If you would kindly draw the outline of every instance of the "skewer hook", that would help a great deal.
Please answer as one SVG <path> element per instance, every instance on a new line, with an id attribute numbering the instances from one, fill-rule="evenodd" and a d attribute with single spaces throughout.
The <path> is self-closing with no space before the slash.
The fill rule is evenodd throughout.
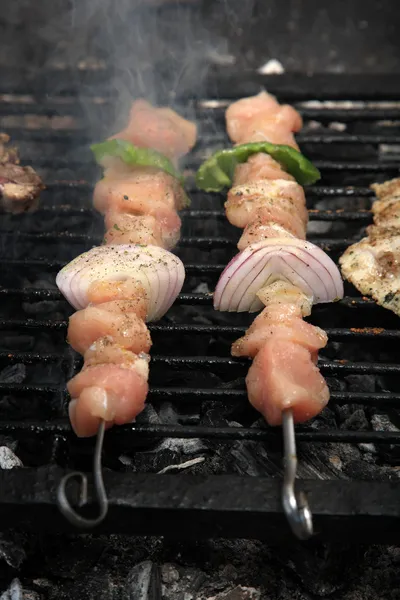
<path id="1" fill-rule="evenodd" d="M 101 458 L 104 438 L 105 426 L 105 421 L 102 420 L 98 430 L 94 455 L 93 471 L 95 487 L 99 509 L 99 514 L 96 518 L 90 519 L 81 516 L 72 506 L 67 496 L 67 485 L 70 480 L 75 478 L 79 480 L 80 484 L 80 488 L 79 507 L 83 507 L 88 501 L 88 482 L 86 474 L 78 471 L 67 474 L 61 480 L 57 492 L 57 501 L 59 509 L 66 519 L 73 525 L 80 528 L 93 528 L 103 521 L 108 511 L 108 501 L 103 480 Z"/>
<path id="2" fill-rule="evenodd" d="M 283 417 L 282 421 L 283 429 L 284 449 L 285 465 L 284 478 L 282 494 L 282 501 L 285 514 L 293 532 L 299 539 L 304 540 L 312 536 L 313 530 L 312 514 L 309 508 L 308 502 L 304 493 L 300 492 L 297 500 L 294 487 L 296 478 L 297 462 L 295 432 L 293 414 L 292 410 L 288 409 L 283 412 Z"/>

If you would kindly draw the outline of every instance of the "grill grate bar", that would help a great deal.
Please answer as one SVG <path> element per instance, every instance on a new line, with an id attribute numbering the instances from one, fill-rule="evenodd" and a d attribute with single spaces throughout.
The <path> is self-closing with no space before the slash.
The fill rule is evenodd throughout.
<path id="1" fill-rule="evenodd" d="M 150 388 L 148 397 L 148 401 L 154 402 L 167 400 L 177 404 L 181 402 L 194 404 L 205 401 L 238 400 L 248 401 L 247 392 L 244 390 L 238 390 L 215 388 L 190 388 L 168 387 Z M 354 404 L 358 404 L 366 406 L 398 406 L 400 402 L 400 394 L 388 393 L 376 393 L 336 392 L 332 391 L 330 394 L 330 402 L 337 405 Z M 0 383 L 0 393 L 4 394 L 49 396 L 53 396 L 61 393 L 67 400 L 68 394 L 65 387 L 59 386 L 24 384 Z"/>
<path id="2" fill-rule="evenodd" d="M 400 107 L 398 102 L 389 103 L 385 102 L 367 103 L 352 103 L 343 108 L 342 103 L 338 102 L 328 104 L 320 103 L 314 107 L 302 102 L 291 101 L 291 103 L 302 116 L 304 120 L 337 121 L 346 122 L 384 120 L 400 120 Z M 0 116 L 20 116 L 25 117 L 29 115 L 52 117 L 67 116 L 84 118 L 84 112 L 80 103 L 76 102 L 76 97 L 73 96 L 69 98 L 65 97 L 63 103 L 46 98 L 41 102 L 35 102 L 33 98 L 27 102 L 21 99 L 17 102 L 0 101 Z M 222 99 L 215 102 L 205 99 L 200 99 L 192 103 L 200 121 L 208 118 L 211 114 L 214 118 L 223 120 L 226 108 L 231 101 L 230 99 Z M 113 110 L 114 102 L 108 98 L 104 97 L 95 101 L 87 98 L 88 107 L 90 102 L 92 111 L 97 111 L 103 115 Z M 187 106 L 183 104 L 176 109 L 184 114 L 187 114 Z M 15 130 L 23 131 L 22 129 L 14 126 Z"/>
<path id="3" fill-rule="evenodd" d="M 8 288 L 4 289 L 0 289 L 0 297 L 14 296 L 23 298 L 27 300 L 56 300 L 65 301 L 59 290 L 37 289 L 33 288 L 27 289 L 15 289 Z M 212 304 L 212 294 L 192 293 L 181 293 L 177 299 L 177 303 L 184 304 Z M 370 299 L 361 297 L 345 297 L 336 304 L 351 308 L 364 307 L 376 307 L 376 303 Z M 185 265 L 185 268 L 188 273 L 220 273 L 223 269 L 225 265 L 213 265 L 200 264 L 196 265 Z M 32 263 L 28 262 L 23 264 L 28 266 Z M 318 304 L 313 310 L 318 310 Z"/>
<path id="4" fill-rule="evenodd" d="M 37 130 L 33 129 L 28 129 L 24 126 L 1 125 L 1 116 L 7 116 L 11 113 L 2 112 L 4 107 L 0 104 L 0 125 L 6 129 L 13 141 L 20 141 L 65 144 L 75 143 L 81 145 L 86 145 L 92 141 L 90 136 L 86 132 L 84 122 L 73 129 L 63 129 L 55 130 L 50 128 Z M 395 133 L 375 134 L 354 134 L 332 133 L 324 131 L 320 133 L 307 133 L 296 136 L 299 145 L 312 144 L 329 145 L 333 144 L 348 145 L 370 145 L 377 146 L 383 144 L 400 144 L 400 136 Z M 201 141 L 201 147 L 221 145 L 227 145 L 226 135 L 210 135 L 204 132 Z M 306 119 L 314 119 L 323 122 L 335 120 L 333 112 L 301 111 Z M 386 112 L 377 113 L 369 118 L 395 119 L 400 120 L 400 110 L 391 112 L 392 117 L 387 116 Z M 344 118 L 345 112 L 339 112 L 338 117 L 342 116 L 341 122 L 347 122 L 354 119 Z M 28 114 L 35 114 L 28 110 Z M 34 160 L 40 161 L 40 157 Z"/>
<path id="5" fill-rule="evenodd" d="M 220 372 L 229 373 L 232 369 L 236 370 L 240 367 L 247 369 L 249 364 L 249 360 L 230 357 L 208 356 L 162 356 L 153 354 L 151 360 L 152 364 L 157 364 L 166 366 L 171 369 L 175 369 L 195 367 L 201 370 L 208 370 L 215 367 Z M 396 374 L 400 374 L 400 364 L 369 362 L 353 362 L 344 360 L 334 361 L 319 360 L 318 365 L 321 371 L 326 374 L 337 373 L 349 374 L 350 373 L 383 375 Z M 33 365 L 42 362 L 46 364 L 62 363 L 66 361 L 71 365 L 71 355 L 59 353 L 10 352 L 0 352 L 0 361 L 12 364 L 19 363 L 27 365 Z M 76 357 L 73 361 L 75 368 L 79 368 L 82 363 L 82 358 Z"/>
<path id="6" fill-rule="evenodd" d="M 362 221 L 368 222 L 372 219 L 372 215 L 371 211 L 364 209 L 357 211 L 349 211 L 341 209 L 333 210 L 327 210 L 309 209 L 310 221 Z M 58 206 L 56 205 L 43 208 L 36 211 L 36 217 L 56 216 L 61 215 L 69 217 L 80 216 L 91 216 L 99 214 L 94 209 L 88 208 L 79 208 L 66 205 Z M 226 220 L 226 216 L 224 210 L 189 210 L 185 209 L 180 212 L 180 216 L 184 218 L 202 219 L 207 218 Z M 18 232 L 4 231 L 10 235 L 13 235 Z"/>
<path id="7" fill-rule="evenodd" d="M 181 425 L 148 425 L 131 424 L 118 426 L 118 430 L 112 429 L 108 433 L 109 438 L 115 437 L 122 438 L 127 434 L 132 441 L 132 434 L 136 439 L 151 438 L 204 439 L 216 440 L 223 442 L 238 440 L 260 442 L 267 442 L 273 439 L 280 440 L 282 435 L 279 428 L 274 428 L 216 427 Z M 371 431 L 321 430 L 317 431 L 298 428 L 296 434 L 298 441 L 308 442 L 371 443 L 400 444 L 400 432 Z M 17 422 L 9 421 L 0 421 L 0 434 L 7 435 L 22 435 L 28 432 L 32 434 L 44 436 L 53 435 L 67 435 L 73 433 L 68 421 L 59 419 L 50 422 L 24 421 Z"/>
<path id="8" fill-rule="evenodd" d="M 66 240 L 72 243 L 86 243 L 88 246 L 93 244 L 100 245 L 102 241 L 102 237 L 83 234 L 75 234 L 68 232 L 23 232 L 19 231 L 11 232 L 7 230 L 4 231 L 0 230 L 0 235 L 4 237 L 6 236 L 26 240 L 39 240 L 49 242 L 56 242 L 62 240 Z M 236 247 L 236 241 L 223 237 L 182 237 L 179 242 L 176 248 L 187 247 L 191 248 L 195 247 L 201 249 L 208 248 L 212 249 L 230 247 Z M 321 238 L 309 234 L 308 239 L 325 250 L 343 250 L 353 243 L 354 239 Z"/>
<path id="9" fill-rule="evenodd" d="M 307 189 L 307 196 L 312 197 L 342 197 L 372 197 L 374 194 L 370 188 L 365 186 L 314 186 Z M 66 188 L 67 189 L 93 189 L 93 184 L 92 184 L 85 180 L 55 180 L 46 182 L 46 187 L 47 191 L 55 191 Z M 192 193 L 200 193 L 197 189 L 188 190 Z M 189 180 L 187 184 L 191 184 Z"/>
<path id="10" fill-rule="evenodd" d="M 186 324 L 150 324 L 148 326 L 150 332 L 162 333 L 189 334 L 206 334 L 204 335 L 226 334 L 234 336 L 240 336 L 244 334 L 247 328 L 243 326 L 198 325 Z M 327 327 L 323 329 L 331 340 L 378 339 L 400 339 L 400 330 L 394 330 L 388 329 L 367 327 L 363 328 L 331 328 Z M 0 320 L 0 329 L 7 329 L 18 330 L 22 329 L 39 330 L 65 330 L 68 325 L 68 320 L 58 320 L 60 321 L 28 319 L 23 320 L 15 319 L 9 319 L 7 320 Z"/>

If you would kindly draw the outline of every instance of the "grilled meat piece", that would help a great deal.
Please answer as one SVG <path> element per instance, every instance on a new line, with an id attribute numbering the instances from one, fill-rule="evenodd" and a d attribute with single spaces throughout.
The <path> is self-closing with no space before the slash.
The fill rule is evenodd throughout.
<path id="1" fill-rule="evenodd" d="M 33 168 L 29 166 L 25 167 L 20 166 L 18 152 L 16 148 L 6 146 L 10 139 L 7 134 L 0 133 L 0 194 L 1 204 L 4 209 L 9 212 L 16 213 L 23 212 L 36 207 L 36 201 L 40 193 L 45 187 L 42 181 Z"/>
<path id="2" fill-rule="evenodd" d="M 1 165 L 9 163 L 14 164 L 19 164 L 20 161 L 17 148 L 13 147 L 7 145 L 10 139 L 8 135 L 4 133 L 0 133 L 0 163 Z"/>
<path id="3" fill-rule="evenodd" d="M 339 260 L 343 276 L 349 281 L 364 295 L 371 296 L 378 304 L 400 316 L 400 229 L 390 229 L 373 226 L 368 229 L 369 236 L 354 244 L 347 249 Z"/>
<path id="4" fill-rule="evenodd" d="M 400 177 L 381 184 L 372 184 L 371 187 L 375 192 L 378 198 L 373 204 L 374 225 L 367 227 L 367 236 L 347 249 L 339 260 L 343 276 L 355 286 L 363 295 L 370 296 L 380 305 L 400 316 Z"/>

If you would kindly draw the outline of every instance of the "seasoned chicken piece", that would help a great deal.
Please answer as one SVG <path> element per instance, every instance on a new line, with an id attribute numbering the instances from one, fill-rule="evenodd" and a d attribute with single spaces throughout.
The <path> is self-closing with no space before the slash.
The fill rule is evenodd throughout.
<path id="1" fill-rule="evenodd" d="M 136 303 L 129 300 L 116 300 L 95 306 L 90 306 L 73 314 L 69 320 L 68 341 L 75 350 L 82 354 L 97 340 L 109 336 L 118 344 L 130 350 L 135 353 L 148 352 L 151 346 L 151 340 L 149 332 L 143 320 L 135 314 Z"/>
<path id="2" fill-rule="evenodd" d="M 246 226 L 241 237 L 240 238 L 237 246 L 240 251 L 245 249 L 248 245 L 263 241 L 264 240 L 270 238 L 295 237 L 292 233 L 277 223 L 272 222 L 269 215 L 258 214 L 256 218 Z"/>
<path id="3" fill-rule="evenodd" d="M 306 207 L 306 202 L 303 188 L 295 182 L 279 180 L 261 180 L 232 187 L 228 194 L 228 199 L 244 198 L 250 200 L 254 198 L 264 197 L 268 199 L 275 199 L 279 200 L 284 199 L 290 200 L 304 223 L 308 223 L 308 213 Z"/>
<path id="4" fill-rule="evenodd" d="M 146 318 L 148 306 L 148 300 L 147 293 L 142 284 L 131 278 L 122 280 L 117 280 L 112 282 L 108 281 L 95 281 L 91 283 L 87 291 L 88 301 L 92 304 L 104 304 L 114 300 L 129 300 L 130 306 L 130 312 L 134 312 L 138 316 L 144 320 Z"/>
<path id="5" fill-rule="evenodd" d="M 232 188 L 228 195 L 228 200 L 225 206 L 228 220 L 233 224 L 245 228 L 238 244 L 239 250 L 243 250 L 247 245 L 258 242 L 271 237 L 291 237 L 295 236 L 304 239 L 308 220 L 308 213 L 306 209 L 304 191 L 297 183 L 283 180 L 277 180 L 271 181 L 261 180 L 253 183 L 239 185 Z M 302 224 L 298 223 L 301 218 Z M 262 210 L 258 210 L 261 205 Z"/>
<path id="6" fill-rule="evenodd" d="M 400 230 L 400 177 L 392 180 L 388 181 L 383 184 L 374 184 L 370 186 L 375 192 L 379 199 L 372 203 L 372 212 L 374 216 L 374 222 L 378 227 L 391 228 L 396 228 Z"/>
<path id="7" fill-rule="evenodd" d="M 105 214 L 105 219 L 106 233 L 104 238 L 105 244 L 131 244 L 156 245 L 169 250 L 175 246 L 179 239 L 180 225 L 180 220 L 179 216 L 179 227 L 177 227 L 178 220 L 174 219 L 172 232 L 166 228 L 166 218 L 160 222 L 155 216 L 149 215 L 134 215 L 127 213 L 121 213 L 111 210 Z"/>
<path id="8" fill-rule="evenodd" d="M 128 126 L 122 131 L 114 135 L 110 139 L 117 138 L 124 139 L 138 146 L 146 148 L 151 148 L 175 160 L 187 153 L 195 144 L 197 132 L 197 128 L 195 124 L 185 119 L 169 108 L 155 108 L 151 104 L 144 100 L 138 100 L 132 104 Z"/>
<path id="9" fill-rule="evenodd" d="M 395 178 L 385 182 L 381 184 L 372 184 L 370 187 L 375 193 L 379 200 L 380 201 L 385 201 L 390 199 L 394 197 L 400 197 L 400 178 Z M 375 201 L 374 205 L 378 203 Z"/>
<path id="10" fill-rule="evenodd" d="M 139 355 L 135 359 L 119 364 L 107 363 L 84 367 L 82 371 L 69 381 L 67 385 L 68 391 L 72 399 L 69 405 L 69 414 L 72 426 L 76 434 L 81 437 L 89 437 L 97 433 L 101 420 L 105 420 L 107 429 L 114 424 L 122 424 L 132 421 L 143 410 L 148 390 L 148 362 L 149 358 L 145 355 Z"/>
<path id="11" fill-rule="evenodd" d="M 369 236 L 349 247 L 340 258 L 340 263 L 343 276 L 347 279 L 364 295 L 370 296 L 380 305 L 392 311 L 400 317 L 400 229 L 387 229 L 375 226 L 368 228 Z"/>
<path id="12" fill-rule="evenodd" d="M 310 353 L 315 354 L 322 348 L 326 346 L 328 339 L 326 333 L 321 329 L 303 321 L 300 308 L 296 305 L 286 305 L 274 304 L 264 309 L 256 318 L 244 336 L 235 341 L 232 347 L 232 356 L 248 356 L 254 358 L 261 349 L 267 340 L 271 339 L 278 340 L 287 340 L 300 345 L 309 350 Z"/>
<path id="13" fill-rule="evenodd" d="M 372 208 L 372 211 L 374 215 L 374 222 L 377 226 L 381 227 L 390 228 L 397 228 L 400 232 L 400 196 L 386 201 L 379 201 L 375 202 Z M 375 204 L 380 204 L 380 206 L 375 206 Z"/>
<path id="14" fill-rule="evenodd" d="M 234 175 L 233 186 L 250 183 L 251 184 L 261 180 L 282 180 L 295 181 L 295 179 L 288 173 L 281 168 L 280 164 L 267 154 L 260 153 L 252 156 L 245 163 L 237 165 Z"/>
<path id="15" fill-rule="evenodd" d="M 124 168 L 118 169 L 106 169 L 103 178 L 97 184 L 94 190 L 93 202 L 96 209 L 103 214 L 112 207 L 120 212 L 128 212 L 147 211 L 152 204 L 161 204 L 172 210 L 179 210 L 185 206 L 186 196 L 178 180 L 163 171 L 148 167 L 136 167 L 128 170 Z"/>
<path id="16" fill-rule="evenodd" d="M 273 223 L 277 224 L 298 238 L 305 239 L 306 225 L 302 220 L 292 200 L 284 198 L 276 199 L 256 195 L 250 196 L 230 193 L 225 204 L 226 215 L 231 224 L 242 229 L 251 223 L 256 223 L 260 225 L 264 225 Z"/>
<path id="17" fill-rule="evenodd" d="M 87 350 L 84 355 L 84 362 L 86 367 L 105 364 L 132 365 L 137 361 L 138 355 L 124 347 L 118 344 L 110 336 L 106 336 L 95 341 Z"/>
<path id="18" fill-rule="evenodd" d="M 251 403 L 265 418 L 270 425 L 274 426 L 282 424 L 282 412 L 287 409 L 292 409 L 295 422 L 300 423 L 308 420 L 320 413 L 329 401 L 329 392 L 326 382 L 315 364 L 308 349 L 301 345 L 287 339 L 281 339 L 269 338 L 256 356 L 249 370 L 246 380 L 249 399 Z"/>
<path id="19" fill-rule="evenodd" d="M 400 202 L 400 190 L 398 195 L 392 196 L 388 196 L 381 200 L 376 200 L 373 204 L 371 209 L 374 216 L 374 222 L 376 217 L 380 217 L 382 213 L 386 211 L 390 207 Z"/>

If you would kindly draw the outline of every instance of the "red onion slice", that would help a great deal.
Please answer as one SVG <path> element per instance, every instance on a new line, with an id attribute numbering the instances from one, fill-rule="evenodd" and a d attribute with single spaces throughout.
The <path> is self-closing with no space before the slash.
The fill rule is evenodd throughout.
<path id="1" fill-rule="evenodd" d="M 255 312 L 264 306 L 257 296 L 257 292 L 264 286 L 277 280 L 284 280 L 297 287 L 308 296 L 312 296 L 314 304 L 332 302 L 343 297 L 343 283 L 337 266 L 323 250 L 309 242 L 294 238 L 272 238 L 249 246 L 233 258 L 222 273 L 216 287 L 214 295 L 214 308 L 221 311 L 238 312 Z"/>
<path id="2" fill-rule="evenodd" d="M 165 249 L 155 246 L 146 246 L 134 244 L 112 246 L 108 245 L 97 247 L 77 257 L 62 269 L 56 277 L 56 283 L 61 292 L 74 308 L 78 310 L 85 308 L 88 304 L 87 292 L 90 285 L 95 281 L 121 281 L 131 278 L 141 283 L 147 292 L 149 300 L 148 312 L 146 320 L 153 321 L 162 317 L 171 306 L 182 288 L 185 276 L 184 266 L 180 259 Z"/>

